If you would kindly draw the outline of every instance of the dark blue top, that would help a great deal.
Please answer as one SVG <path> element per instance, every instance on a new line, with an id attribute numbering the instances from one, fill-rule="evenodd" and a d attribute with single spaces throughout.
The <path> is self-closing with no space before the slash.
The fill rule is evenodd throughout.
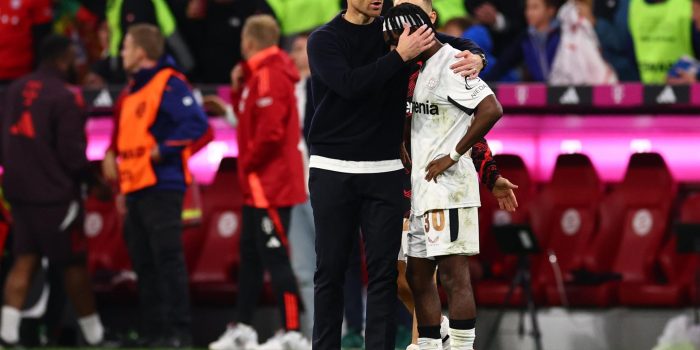
<path id="1" fill-rule="evenodd" d="M 390 50 L 383 40 L 382 27 L 383 18 L 377 18 L 369 25 L 357 25 L 346 21 L 340 14 L 311 34 L 307 49 L 311 71 L 311 84 L 314 114 L 308 132 L 311 154 L 340 160 L 359 161 L 374 161 L 399 159 L 399 151 L 404 123 L 409 73 L 409 67 L 395 50 Z M 470 41 L 437 35 L 438 39 L 460 49 L 480 53 L 480 49 Z"/>
<path id="2" fill-rule="evenodd" d="M 168 80 L 154 124 L 149 129 L 159 146 L 161 161 L 152 163 L 156 175 L 157 181 L 156 185 L 131 194 L 136 195 L 155 190 L 171 190 L 184 192 L 186 188 L 183 166 L 182 153 L 184 146 L 167 146 L 166 142 L 193 142 L 203 136 L 208 128 L 207 116 L 197 102 L 188 83 L 177 77 L 173 76 Z M 161 70 L 168 67 L 177 69 L 171 57 L 165 56 L 155 68 L 142 70 L 133 75 L 133 84 L 130 92 L 135 92 L 143 87 Z"/>

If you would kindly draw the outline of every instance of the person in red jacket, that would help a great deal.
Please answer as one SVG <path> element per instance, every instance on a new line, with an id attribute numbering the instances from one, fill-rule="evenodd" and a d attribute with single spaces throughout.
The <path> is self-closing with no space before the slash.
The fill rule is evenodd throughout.
<path id="1" fill-rule="evenodd" d="M 237 324 L 229 327 L 220 339 L 209 346 L 214 350 L 227 350 L 246 349 L 257 345 L 257 334 L 250 326 L 261 290 L 264 270 L 269 270 L 285 330 L 256 349 L 311 349 L 310 343 L 299 334 L 299 296 L 297 283 L 291 267 L 288 251 L 287 231 L 289 227 L 291 207 L 306 201 L 302 155 L 298 147 L 300 142 L 299 123 L 294 84 L 299 80 L 299 75 L 291 59 L 276 45 L 279 40 L 279 26 L 270 15 L 258 15 L 249 17 L 243 28 L 241 46 L 245 62 L 236 66 L 232 72 L 232 102 L 239 121 L 237 131 L 239 150 L 238 167 L 239 179 L 244 199 L 242 231 L 240 247 L 241 263 L 239 275 L 239 290 L 235 320 Z"/>

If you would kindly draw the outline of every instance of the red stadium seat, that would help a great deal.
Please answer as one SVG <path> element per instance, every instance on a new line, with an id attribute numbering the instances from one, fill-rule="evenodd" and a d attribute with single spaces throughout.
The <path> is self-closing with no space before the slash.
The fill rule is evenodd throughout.
<path id="1" fill-rule="evenodd" d="M 534 194 L 535 186 L 523 161 L 518 155 L 495 155 L 495 160 L 501 174 L 520 187 L 516 191 L 519 207 L 516 212 L 510 213 L 499 209 L 498 204 L 491 193 L 482 186 L 481 195 L 482 206 L 479 211 L 480 219 L 480 253 L 477 258 L 483 268 L 484 279 L 474 282 L 476 299 L 480 305 L 501 305 L 504 301 L 510 282 L 514 275 L 517 259 L 513 257 L 507 257 L 501 253 L 491 231 L 493 226 L 508 224 L 529 224 L 529 210 Z M 519 304 L 523 299 L 518 289 L 512 299 L 512 304 Z"/>
<path id="2" fill-rule="evenodd" d="M 236 158 L 223 158 L 213 182 L 202 192 L 203 205 L 204 238 L 200 256 L 190 274 L 193 295 L 196 299 L 209 302 L 232 303 L 237 286 L 237 280 L 236 276 L 240 262 L 239 247 L 242 201 L 237 172 Z"/>
<path id="3" fill-rule="evenodd" d="M 123 237 L 123 218 L 119 213 L 114 200 L 102 201 L 93 197 L 88 197 L 85 203 L 85 212 L 84 231 L 88 239 L 88 268 L 93 279 L 95 290 L 101 293 L 109 293 L 119 290 L 127 290 L 133 293 L 135 289 L 135 275 L 132 270 L 129 255 Z"/>
<path id="4" fill-rule="evenodd" d="M 622 281 L 583 286 L 567 283 L 566 293 L 570 303 L 577 306 L 594 306 L 605 307 L 615 303 L 620 295 L 626 295 L 624 290 L 637 290 L 641 284 L 653 282 L 654 267 L 667 234 L 671 208 L 676 191 L 676 185 L 662 157 L 655 153 L 634 154 L 630 160 L 624 180 L 603 202 L 600 207 L 600 228 L 593 241 L 584 254 L 583 266 L 588 271 L 605 273 L 611 271 L 620 274 Z"/>
<path id="5" fill-rule="evenodd" d="M 674 233 L 668 241 L 659 257 L 661 281 L 640 284 L 632 287 L 638 287 L 637 292 L 632 288 L 620 288 L 620 301 L 624 304 L 630 306 L 664 306 L 669 307 L 686 305 L 696 293 L 695 274 L 698 267 L 698 256 L 694 254 L 678 254 L 676 237 Z M 683 223 L 700 223 L 700 193 L 686 199 L 683 203 L 679 220 Z"/>
<path id="6" fill-rule="evenodd" d="M 541 239 L 541 244 L 545 253 L 552 252 L 556 255 L 558 266 L 564 279 L 570 279 L 570 275 L 573 270 L 581 267 L 584 249 L 590 242 L 596 229 L 598 206 L 602 197 L 602 183 L 589 158 L 582 154 L 559 155 L 550 181 L 543 189 L 531 206 L 532 224 L 533 229 Z M 559 294 L 554 272 L 550 264 L 547 253 L 537 257 L 533 267 L 534 271 L 533 286 L 537 290 L 547 294 L 547 304 L 560 304 Z"/>

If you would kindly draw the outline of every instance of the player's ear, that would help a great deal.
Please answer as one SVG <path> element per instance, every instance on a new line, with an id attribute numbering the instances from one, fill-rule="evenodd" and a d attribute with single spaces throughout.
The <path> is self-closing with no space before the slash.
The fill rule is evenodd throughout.
<path id="1" fill-rule="evenodd" d="M 429 16 L 431 23 L 435 24 L 437 19 L 437 14 L 434 10 L 430 12 Z"/>

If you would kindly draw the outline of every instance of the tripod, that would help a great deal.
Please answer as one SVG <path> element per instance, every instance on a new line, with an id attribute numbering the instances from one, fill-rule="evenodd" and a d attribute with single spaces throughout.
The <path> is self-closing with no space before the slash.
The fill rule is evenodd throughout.
<path id="1" fill-rule="evenodd" d="M 521 338 L 525 335 L 524 319 L 526 311 L 531 319 L 533 329 L 530 335 L 532 336 L 535 343 L 535 349 L 542 350 L 541 335 L 537 318 L 537 311 L 532 292 L 530 263 L 527 255 L 523 253 L 518 255 L 518 261 L 516 274 L 512 281 L 504 302 L 497 315 L 494 325 L 490 331 L 485 345 L 485 349 L 490 350 L 500 327 L 501 322 L 509 303 L 516 288 L 521 287 L 524 295 L 524 304 L 520 307 L 519 318 L 518 333 Z"/>

